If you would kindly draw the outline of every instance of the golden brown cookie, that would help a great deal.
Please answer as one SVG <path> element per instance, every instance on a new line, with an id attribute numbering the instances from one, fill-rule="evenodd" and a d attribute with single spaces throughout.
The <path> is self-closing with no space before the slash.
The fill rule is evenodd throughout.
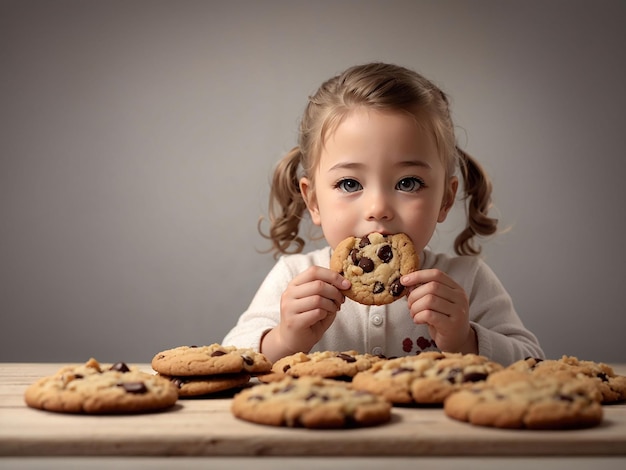
<path id="1" fill-rule="evenodd" d="M 351 390 L 345 383 L 319 377 L 304 377 L 298 378 L 287 376 L 279 381 L 255 386 L 238 393 L 232 400 L 231 409 L 233 415 L 238 418 L 260 424 L 279 426 L 314 428 L 342 428 L 378 425 L 389 421 L 391 417 L 391 404 L 381 397 L 369 393 Z"/>
<path id="2" fill-rule="evenodd" d="M 118 363 L 111 366 L 103 366 L 93 358 L 83 365 L 69 365 L 62 368 L 54 375 L 42 378 L 29 386 L 25 392 L 25 402 L 29 407 L 50 411 L 68 413 L 111 414 L 120 413 L 137 413 L 164 410 L 174 405 L 178 398 L 176 387 L 167 379 L 132 368 L 123 363 Z"/>
<path id="3" fill-rule="evenodd" d="M 408 356 L 389 360 L 375 364 L 368 370 L 359 373 L 352 379 L 352 388 L 364 390 L 381 395 L 394 404 L 442 404 L 447 396 L 459 389 L 484 380 L 491 374 L 503 368 L 500 364 L 492 361 L 483 356 L 472 354 L 448 353 L 430 351 L 414 356 Z"/>
<path id="4" fill-rule="evenodd" d="M 611 367 L 604 363 L 585 360 L 580 360 L 576 357 L 563 355 L 560 359 L 546 359 L 546 360 L 530 357 L 511 364 L 508 368 L 513 370 L 531 372 L 538 375 L 552 375 L 557 372 L 570 374 L 575 377 L 588 377 L 593 379 L 596 386 L 602 395 L 602 403 L 606 404 L 618 402 L 626 400 L 626 376 L 616 375 Z"/>
<path id="5" fill-rule="evenodd" d="M 382 357 L 365 353 L 363 354 L 353 350 L 340 352 L 338 351 L 319 351 L 306 354 L 301 352 L 281 358 L 275 362 L 272 367 L 272 371 L 274 375 L 289 375 L 297 377 L 308 376 L 316 376 L 335 379 L 349 380 L 359 372 L 369 369 L 376 362 L 383 360 Z"/>
<path id="6" fill-rule="evenodd" d="M 378 233 L 372 233 L 361 238 L 355 237 L 350 237 L 340 242 L 333 252 L 330 262 L 330 268 L 341 274 L 352 283 L 350 289 L 343 291 L 348 298 L 360 303 L 370 305 L 381 305 L 390 303 L 400 298 L 406 294 L 407 290 L 400 282 L 401 277 L 419 268 L 419 258 L 409 237 L 402 233 L 390 235 L 385 235 Z"/>
<path id="7" fill-rule="evenodd" d="M 182 346 L 162 351 L 154 356 L 151 363 L 153 369 L 163 375 L 179 377 L 192 376 L 202 376 L 220 374 L 248 373 L 252 375 L 270 372 L 272 364 L 263 354 L 248 348 L 239 348 L 232 346 L 225 346 L 215 343 L 207 346 Z"/>
<path id="8" fill-rule="evenodd" d="M 173 377 L 161 375 L 172 382 L 177 387 L 179 397 L 187 398 L 192 397 L 208 396 L 227 391 L 239 389 L 250 382 L 250 374 L 241 373 L 239 374 L 230 374 L 199 376 L 189 376 Z"/>
<path id="9" fill-rule="evenodd" d="M 454 393 L 445 400 L 444 407 L 445 414 L 454 419 L 468 422 L 475 425 L 502 428 L 557 429 L 579 428 L 595 426 L 603 420 L 603 410 L 599 400 L 599 393 L 590 378 L 577 379 L 564 375 L 536 375 L 509 369 L 491 374 L 486 381 Z"/>

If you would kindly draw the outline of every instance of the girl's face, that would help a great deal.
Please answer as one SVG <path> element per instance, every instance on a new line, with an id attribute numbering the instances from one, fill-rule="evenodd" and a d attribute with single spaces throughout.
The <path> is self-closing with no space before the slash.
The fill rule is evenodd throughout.
<path id="1" fill-rule="evenodd" d="M 321 227 L 327 242 L 334 249 L 340 241 L 350 236 L 361 237 L 372 232 L 387 234 L 404 232 L 411 238 L 418 253 L 428 244 L 438 222 L 443 222 L 454 200 L 458 184 L 457 177 L 447 178 L 443 163 L 439 157 L 433 137 L 407 113 L 360 109 L 352 111 L 327 139 L 323 147 L 313 183 L 306 176 L 300 180 L 300 187 L 313 222 Z"/>

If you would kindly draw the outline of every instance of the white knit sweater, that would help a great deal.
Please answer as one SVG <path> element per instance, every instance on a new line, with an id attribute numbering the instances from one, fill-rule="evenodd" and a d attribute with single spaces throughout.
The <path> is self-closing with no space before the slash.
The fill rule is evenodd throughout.
<path id="1" fill-rule="evenodd" d="M 436 254 L 427 249 L 420 254 L 421 269 L 435 268 L 445 272 L 464 288 L 469 298 L 470 310 L 470 323 L 476 332 L 480 354 L 505 365 L 530 356 L 543 358 L 544 354 L 535 336 L 525 328 L 514 308 L 511 298 L 493 272 L 480 258 L 473 256 L 454 257 L 443 254 Z M 409 355 L 437 348 L 430 337 L 427 326 L 414 324 L 408 312 L 406 297 L 384 306 L 365 306 L 347 299 L 337 314 L 334 322 L 312 351 L 326 350 L 337 351 L 353 350 L 392 357 Z M 248 308 L 240 317 L 237 323 L 223 340 L 221 344 L 253 348 L 258 351 L 263 334 L 277 325 L 280 319 L 280 299 L 288 283 L 297 275 L 313 265 L 329 267 L 331 249 L 327 247 L 305 254 L 287 255 L 280 258 L 261 285 Z"/>

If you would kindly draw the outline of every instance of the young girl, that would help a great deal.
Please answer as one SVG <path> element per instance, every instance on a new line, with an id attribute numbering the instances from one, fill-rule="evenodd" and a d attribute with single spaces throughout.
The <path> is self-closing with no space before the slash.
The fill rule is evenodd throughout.
<path id="1" fill-rule="evenodd" d="M 373 63 L 353 67 L 325 82 L 309 100 L 300 127 L 299 144 L 284 157 L 275 170 L 270 197 L 270 238 L 279 260 L 263 282 L 250 305 L 222 343 L 259 350 L 273 361 L 296 352 L 353 350 L 389 357 L 407 355 L 434 349 L 450 352 L 479 353 L 505 365 L 528 356 L 544 357 L 536 337 L 524 327 L 513 306 L 512 300 L 492 271 L 477 255 L 481 252 L 472 238 L 476 235 L 492 235 L 498 222 L 487 215 L 491 199 L 491 182 L 476 161 L 457 146 L 446 95 L 430 81 L 407 68 L 383 63 Z M 388 234 L 403 232 L 410 237 L 420 258 L 420 269 L 400 279 L 409 294 L 386 306 L 365 306 L 344 297 L 342 291 L 350 286 L 349 281 L 329 269 L 330 255 L 339 242 L 350 236 L 361 237 L 373 232 Z M 468 218 L 467 226 L 455 241 L 456 256 L 432 253 L 427 247 L 438 223 L 443 222 L 454 202 L 459 184 L 457 169 L 463 179 Z M 299 235 L 301 221 L 307 211 L 313 223 L 321 228 L 328 247 L 303 254 L 304 241 Z"/>

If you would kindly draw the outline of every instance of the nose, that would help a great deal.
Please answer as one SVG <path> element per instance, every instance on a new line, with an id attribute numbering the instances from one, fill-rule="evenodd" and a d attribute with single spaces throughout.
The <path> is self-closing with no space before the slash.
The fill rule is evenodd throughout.
<path id="1" fill-rule="evenodd" d="M 365 215 L 367 220 L 390 220 L 393 216 L 393 205 L 389 196 L 383 191 L 372 191 L 367 194 L 365 208 Z"/>

